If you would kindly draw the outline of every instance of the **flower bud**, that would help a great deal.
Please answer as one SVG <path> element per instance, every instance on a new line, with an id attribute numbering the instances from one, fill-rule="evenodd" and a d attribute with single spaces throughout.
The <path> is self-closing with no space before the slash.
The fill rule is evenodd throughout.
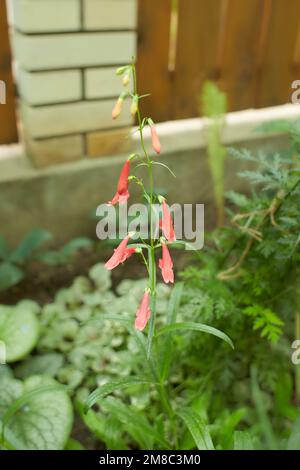
<path id="1" fill-rule="evenodd" d="M 126 87 L 129 83 L 130 81 L 130 77 L 129 73 L 126 73 L 123 77 L 122 82 L 124 84 L 122 85 Z"/>
<path id="2" fill-rule="evenodd" d="M 120 76 L 124 74 L 124 73 L 128 71 L 129 67 L 127 64 L 126 66 L 122 66 L 117 69 L 116 71 L 116 75 Z"/>
<path id="3" fill-rule="evenodd" d="M 119 97 L 112 111 L 112 118 L 115 120 L 121 113 L 124 100 L 122 97 Z"/>
<path id="4" fill-rule="evenodd" d="M 138 110 L 138 100 L 137 96 L 134 96 L 132 100 L 130 111 L 131 112 L 131 116 L 134 117 L 136 114 Z"/>
<path id="5" fill-rule="evenodd" d="M 161 146 L 159 138 L 157 132 L 156 128 L 152 119 L 150 117 L 148 120 L 148 124 L 150 127 L 151 134 L 152 146 L 154 150 L 157 154 L 160 154 L 161 152 Z"/>

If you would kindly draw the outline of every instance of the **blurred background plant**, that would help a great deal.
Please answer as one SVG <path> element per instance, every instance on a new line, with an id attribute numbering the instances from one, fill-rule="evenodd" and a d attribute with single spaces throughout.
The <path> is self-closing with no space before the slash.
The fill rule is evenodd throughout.
<path id="1" fill-rule="evenodd" d="M 93 241 L 85 237 L 76 238 L 55 251 L 43 248 L 52 238 L 51 233 L 43 229 L 36 228 L 26 235 L 25 237 L 15 249 L 11 249 L 4 237 L 0 237 L 0 291 L 5 290 L 21 282 L 26 275 L 26 269 L 30 262 L 37 261 L 52 266 L 57 266 L 66 264 L 71 261 L 72 257 L 78 250 L 92 247 Z"/>
<path id="2" fill-rule="evenodd" d="M 226 94 L 220 90 L 214 82 L 207 81 L 203 84 L 201 99 L 201 109 L 203 116 L 209 119 L 206 124 L 207 142 L 207 151 L 209 164 L 213 185 L 216 209 L 216 217 L 217 225 L 220 227 L 224 225 L 224 168 L 224 164 L 227 151 L 221 142 L 221 134 L 224 125 L 227 105 L 226 104 Z"/>

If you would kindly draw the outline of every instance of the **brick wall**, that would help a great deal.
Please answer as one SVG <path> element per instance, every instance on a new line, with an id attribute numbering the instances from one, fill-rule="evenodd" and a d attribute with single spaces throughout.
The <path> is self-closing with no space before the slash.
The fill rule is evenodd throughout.
<path id="1" fill-rule="evenodd" d="M 111 118 L 111 110 L 121 88 L 121 79 L 115 75 L 115 67 L 128 63 L 136 51 L 136 0 L 13 0 L 14 20 L 14 49 L 18 67 L 17 79 L 21 102 L 23 133 L 28 153 L 38 167 L 84 158 L 123 152 L 129 144 L 128 131 L 131 122 L 130 114 L 125 110 L 115 123 Z"/>

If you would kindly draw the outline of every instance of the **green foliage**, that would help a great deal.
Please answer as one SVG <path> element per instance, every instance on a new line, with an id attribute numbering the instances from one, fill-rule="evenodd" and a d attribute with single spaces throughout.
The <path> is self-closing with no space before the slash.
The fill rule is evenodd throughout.
<path id="1" fill-rule="evenodd" d="M 9 375 L 5 375 L 0 382 L 0 428 L 1 432 L 0 441 L 0 448 L 4 449 L 45 450 L 63 449 L 65 446 L 72 427 L 73 415 L 71 401 L 61 385 L 58 384 L 52 379 L 40 376 L 32 376 L 23 382 L 15 379 Z"/>
<path id="2" fill-rule="evenodd" d="M 231 155 L 249 164 L 249 168 L 238 175 L 250 182 L 251 193 L 245 195 L 231 191 L 226 195 L 231 205 L 228 214 L 232 221 L 231 225 L 219 229 L 210 235 L 205 248 L 193 265 L 187 268 L 182 275 L 189 287 L 184 291 L 182 310 L 197 322 L 213 322 L 214 327 L 225 331 L 235 344 L 235 352 L 228 357 L 221 342 L 217 349 L 212 346 L 210 337 L 196 342 L 191 336 L 189 364 L 190 368 L 197 368 L 197 363 L 192 359 L 201 356 L 210 359 L 200 365 L 203 383 L 201 390 L 209 386 L 215 402 L 208 409 L 214 432 L 219 432 L 218 443 L 223 448 L 239 448 L 246 446 L 252 448 L 285 448 L 285 441 L 298 414 L 298 410 L 293 402 L 298 399 L 291 384 L 293 367 L 289 358 L 291 338 L 295 338 L 294 328 L 295 318 L 299 308 L 299 275 L 298 271 L 299 255 L 298 249 L 300 226 L 299 208 L 300 188 L 299 157 L 299 125 L 286 123 L 282 129 L 289 131 L 291 147 L 274 154 L 259 152 L 255 155 L 247 150 L 230 150 Z M 222 438 L 222 433 L 217 426 L 221 415 L 224 428 L 226 420 L 223 410 L 237 410 L 241 405 L 245 410 L 240 423 L 242 434 L 235 434 L 233 429 L 225 435 L 235 437 L 228 440 Z M 277 124 L 267 126 L 270 132 L 278 130 Z M 253 402 L 255 413 L 247 406 Z M 219 379 L 217 383 L 213 380 L 216 375 Z"/>
<path id="3" fill-rule="evenodd" d="M 218 225 L 222 226 L 224 222 L 224 163 L 227 152 L 225 147 L 221 143 L 221 133 L 224 123 L 224 116 L 226 112 L 227 103 L 226 102 L 226 95 L 212 82 L 206 81 L 203 87 L 201 99 L 203 115 L 210 119 L 207 126 L 207 149 L 211 174 L 213 183 L 217 213 Z"/>
<path id="4" fill-rule="evenodd" d="M 281 328 L 284 323 L 280 320 L 278 316 L 268 308 L 265 308 L 259 305 L 254 304 L 245 308 L 244 311 L 245 314 L 250 316 L 254 319 L 253 326 L 254 330 L 261 329 L 261 336 L 266 338 L 273 342 L 277 342 L 282 332 Z"/>
<path id="5" fill-rule="evenodd" d="M 38 340 L 39 330 L 39 326 L 37 318 L 30 304 L 29 305 L 21 301 L 17 306 L 13 307 L 0 305 L 0 340 L 5 344 L 6 352 L 6 359 L 7 363 L 19 360 L 28 354 L 35 346 Z"/>
<path id="6" fill-rule="evenodd" d="M 40 253 L 38 257 L 38 260 L 43 262 L 48 265 L 53 266 L 62 265 L 67 264 L 71 260 L 73 255 L 79 250 L 82 249 L 90 248 L 93 243 L 90 239 L 82 237 L 83 238 L 77 238 L 72 240 L 68 243 L 64 245 L 61 249 L 57 250 L 51 250 Z"/>
<path id="7" fill-rule="evenodd" d="M 92 246 L 92 241 L 86 238 L 77 238 L 72 240 L 60 249 L 56 250 L 41 251 L 42 247 L 52 239 L 52 235 L 48 231 L 37 228 L 28 233 L 15 250 L 11 250 L 3 237 L 0 237 L 0 291 L 5 290 L 17 284 L 24 279 L 26 272 L 26 267 L 29 262 L 36 260 L 49 265 L 63 265 L 69 262 L 74 254 L 80 249 L 89 248 Z"/>
<path id="8" fill-rule="evenodd" d="M 199 415 L 195 411 L 190 408 L 186 408 L 178 411 L 178 416 L 183 420 L 191 434 L 196 445 L 198 450 L 213 450 L 214 448 L 208 428 L 206 424 Z"/>
<path id="9" fill-rule="evenodd" d="M 6 240 L 2 237 L 0 237 L 0 291 L 8 288 L 19 283 L 23 279 L 25 275 L 23 267 L 25 264 L 43 244 L 51 239 L 50 233 L 41 229 L 34 229 L 22 240 L 15 250 L 11 250 L 8 246 Z"/>

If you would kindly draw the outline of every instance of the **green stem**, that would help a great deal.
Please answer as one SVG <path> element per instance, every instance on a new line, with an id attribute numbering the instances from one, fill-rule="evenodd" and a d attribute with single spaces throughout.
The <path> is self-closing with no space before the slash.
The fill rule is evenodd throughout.
<path id="1" fill-rule="evenodd" d="M 138 100 L 137 111 L 137 115 L 141 146 L 143 152 L 148 166 L 149 186 L 150 224 L 150 243 L 148 249 L 148 264 L 143 254 L 142 255 L 148 271 L 149 276 L 150 298 L 150 302 L 151 316 L 149 322 L 149 327 L 147 349 L 146 353 L 148 361 L 151 365 L 151 369 L 156 386 L 157 392 L 160 398 L 162 406 L 169 417 L 171 423 L 175 441 L 176 449 L 178 444 L 176 423 L 175 416 L 167 391 L 167 385 L 160 380 L 159 375 L 158 368 L 153 366 L 154 364 L 152 352 L 152 346 L 155 329 L 156 305 L 156 273 L 155 250 L 155 242 L 153 234 L 153 205 L 154 201 L 153 186 L 153 167 L 152 162 L 146 150 L 143 132 L 143 123 Z M 138 97 L 137 82 L 136 69 L 134 64 L 132 64 L 132 71 L 134 86 L 134 95 Z"/>
<path id="2" fill-rule="evenodd" d="M 146 150 L 143 132 L 143 126 L 139 104 L 139 100 L 138 99 L 137 110 L 137 115 L 141 146 L 147 161 L 149 180 L 149 195 L 150 217 L 150 247 L 148 255 L 149 278 L 151 318 L 150 317 L 149 325 L 148 342 L 147 355 L 148 359 L 150 357 L 155 327 L 156 305 L 156 271 L 154 247 L 153 228 L 153 167 L 152 162 Z M 135 64 L 132 64 L 132 69 L 134 88 L 133 92 L 135 96 L 138 96 L 137 82 L 137 78 Z"/>

